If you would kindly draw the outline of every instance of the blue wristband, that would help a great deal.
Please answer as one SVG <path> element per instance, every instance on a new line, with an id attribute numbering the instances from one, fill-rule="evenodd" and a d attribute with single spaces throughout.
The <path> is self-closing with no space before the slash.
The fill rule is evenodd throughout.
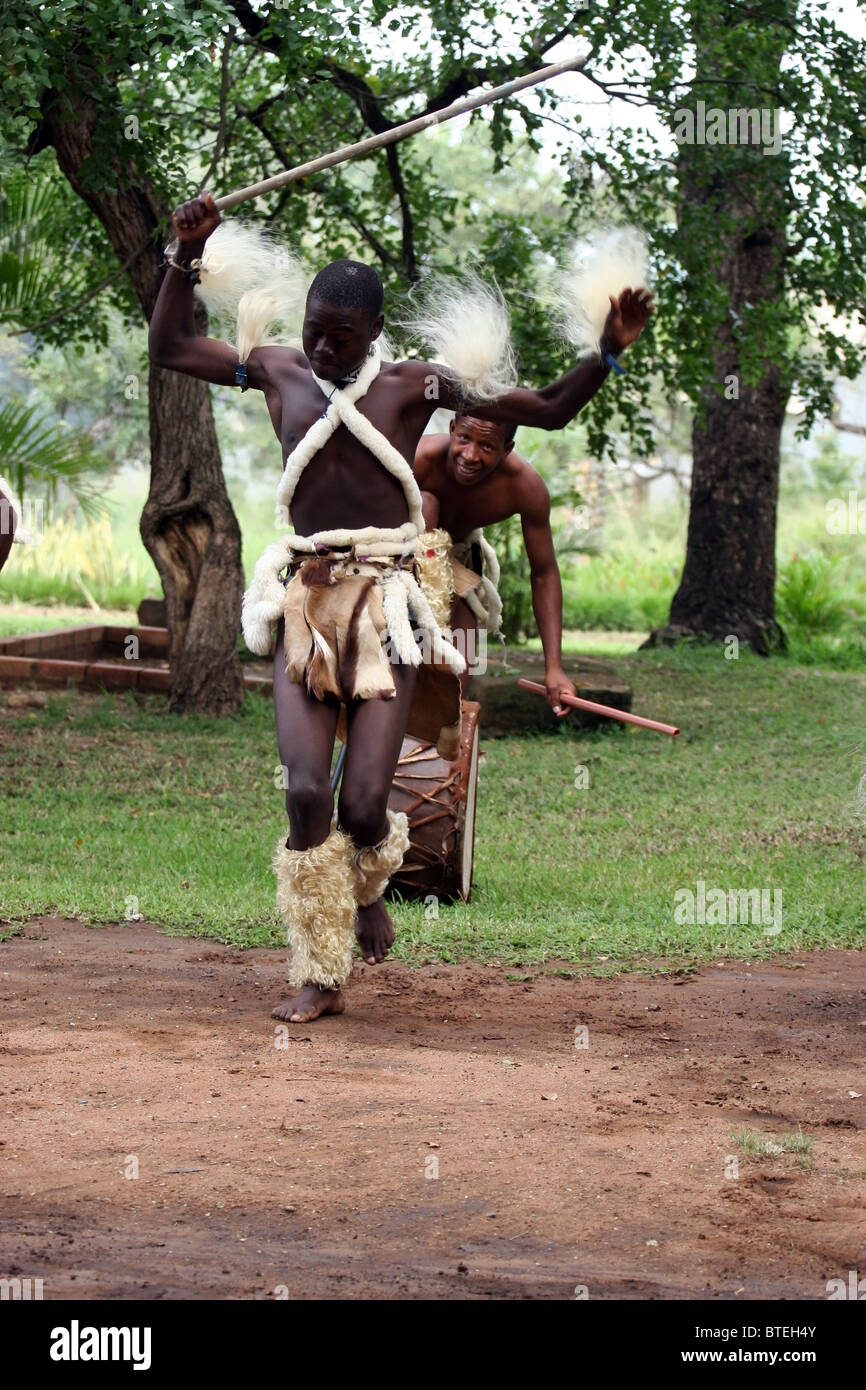
<path id="1" fill-rule="evenodd" d="M 607 350 L 603 355 L 603 361 L 612 368 L 619 374 L 625 374 L 627 369 L 620 365 L 617 359 Z"/>
<path id="2" fill-rule="evenodd" d="M 240 386 L 244 392 L 248 387 L 246 376 L 246 362 L 239 362 L 236 368 L 236 385 Z"/>

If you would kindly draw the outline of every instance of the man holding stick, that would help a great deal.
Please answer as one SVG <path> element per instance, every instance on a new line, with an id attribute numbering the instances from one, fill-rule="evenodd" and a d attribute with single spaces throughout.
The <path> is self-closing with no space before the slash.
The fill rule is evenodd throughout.
<path id="1" fill-rule="evenodd" d="M 434 660 L 458 674 L 465 663 L 441 633 L 418 581 L 417 539 L 424 526 L 420 494 L 408 464 L 435 406 L 460 409 L 468 387 L 452 369 L 416 361 L 382 362 L 377 342 L 383 326 L 381 281 L 370 268 L 353 261 L 334 262 L 315 276 L 306 303 L 301 351 L 281 346 L 255 346 L 244 359 L 226 342 L 195 336 L 192 282 L 220 217 L 209 193 L 177 207 L 173 221 L 179 247 L 166 272 L 151 323 L 149 349 L 155 363 L 220 385 L 241 384 L 262 391 L 287 464 L 278 493 L 296 531 L 264 553 L 245 601 L 244 628 L 251 650 L 263 650 L 275 631 L 274 692 L 279 756 L 288 773 L 287 804 L 291 834 L 276 849 L 277 898 L 292 940 L 292 998 L 272 1011 L 279 1020 L 302 1022 L 343 1011 L 342 988 L 350 972 L 355 937 L 368 964 L 383 960 L 395 937 L 381 894 L 409 844 L 405 819 L 386 807 L 406 727 L 420 658 L 417 635 L 427 638 Z M 608 376 L 609 364 L 593 354 L 543 390 L 514 389 L 473 408 L 478 419 L 556 429 L 568 422 Z M 341 703 L 345 705 L 347 754 L 335 819 L 329 772 Z"/>
<path id="2" fill-rule="evenodd" d="M 461 562 L 482 575 L 481 542 L 474 534 L 485 527 L 519 514 L 530 568 L 532 603 L 544 654 L 547 701 L 558 717 L 570 712 L 561 695 L 575 696 L 577 690 L 562 669 L 562 588 L 550 523 L 550 496 L 543 478 L 514 448 L 516 423 L 484 418 L 473 409 L 459 412 L 450 424 L 450 434 L 424 434 L 416 450 L 414 472 L 422 493 L 426 526 L 446 531 Z M 618 298 L 610 296 L 611 307 L 600 342 L 601 358 L 616 357 L 640 335 L 653 308 L 651 295 L 626 289 Z M 469 592 L 455 598 L 451 616 L 452 631 L 474 631 L 481 611 Z M 465 690 L 471 673 L 467 671 L 460 679 Z M 471 644 L 464 640 L 463 651 L 470 651 Z"/>

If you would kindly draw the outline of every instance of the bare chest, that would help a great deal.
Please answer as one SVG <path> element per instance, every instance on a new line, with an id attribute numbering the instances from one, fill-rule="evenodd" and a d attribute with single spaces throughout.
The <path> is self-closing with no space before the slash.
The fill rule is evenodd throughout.
<path id="1" fill-rule="evenodd" d="M 339 425 L 307 463 L 298 481 L 291 506 L 292 524 L 301 535 L 329 529 L 358 529 L 368 526 L 397 527 L 409 517 L 409 506 L 402 482 L 391 474 L 380 460 L 343 424 Z M 310 378 L 299 383 L 299 390 L 280 393 L 280 437 L 284 459 L 290 456 L 325 410 L 328 402 Z M 399 412 L 375 384 L 358 405 L 358 412 L 400 452 L 403 441 Z"/>
<path id="2" fill-rule="evenodd" d="M 448 481 L 441 485 L 437 494 L 439 502 L 439 524 L 450 533 L 454 540 L 462 540 L 476 528 L 492 525 L 514 514 L 515 508 L 508 489 L 498 484 L 482 483 L 475 488 L 459 486 Z M 435 485 L 429 490 L 436 491 Z"/>

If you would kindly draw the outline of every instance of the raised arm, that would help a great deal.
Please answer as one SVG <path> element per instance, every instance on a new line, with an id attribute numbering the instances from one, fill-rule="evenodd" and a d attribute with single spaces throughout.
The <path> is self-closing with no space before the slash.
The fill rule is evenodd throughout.
<path id="1" fill-rule="evenodd" d="M 473 416 L 550 430 L 560 429 L 567 425 L 600 387 L 611 371 L 604 355 L 608 353 L 615 358 L 641 334 L 653 309 L 651 294 L 644 289 L 625 289 L 617 299 L 610 295 L 611 305 L 601 341 L 601 356 L 594 355 L 584 359 L 556 381 L 538 390 L 518 388 L 503 394 L 493 402 L 471 406 Z M 443 371 L 438 405 L 457 410 L 465 405 L 456 386 Z"/>
<path id="2" fill-rule="evenodd" d="M 197 335 L 194 320 L 193 281 L 181 270 L 167 266 L 150 323 L 148 343 L 150 359 L 157 365 L 175 370 L 218 385 L 235 385 L 239 358 L 236 349 L 222 341 Z M 178 238 L 174 259 L 181 264 L 201 257 L 208 237 L 222 221 L 209 193 L 177 207 L 173 215 L 173 226 Z M 254 349 L 248 358 L 246 379 L 249 386 L 264 390 L 268 384 L 260 349 Z"/>

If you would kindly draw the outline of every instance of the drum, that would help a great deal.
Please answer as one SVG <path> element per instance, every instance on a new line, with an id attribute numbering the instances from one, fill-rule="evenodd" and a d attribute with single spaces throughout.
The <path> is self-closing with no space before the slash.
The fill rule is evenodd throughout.
<path id="1" fill-rule="evenodd" d="M 390 879 L 389 890 L 414 899 L 431 894 L 444 899 L 470 899 L 473 863 L 480 707 L 477 702 L 463 701 L 461 747 L 457 760 L 449 763 L 438 756 L 435 745 L 411 737 L 404 739 L 389 801 L 390 809 L 407 813 L 411 843 L 400 869 Z"/>

